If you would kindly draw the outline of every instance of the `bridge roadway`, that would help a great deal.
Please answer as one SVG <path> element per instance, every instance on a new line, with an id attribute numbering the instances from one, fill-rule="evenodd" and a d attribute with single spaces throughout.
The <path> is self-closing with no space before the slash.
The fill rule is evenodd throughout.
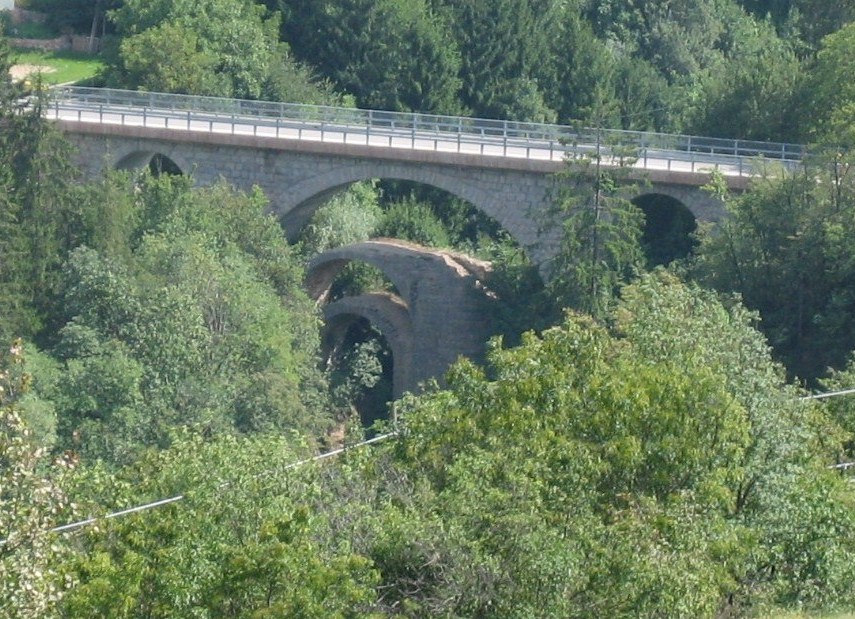
<path id="1" fill-rule="evenodd" d="M 758 161 L 776 160 L 787 166 L 797 165 L 805 151 L 801 145 L 630 131 L 583 129 L 566 126 L 459 117 L 239 100 L 106 89 L 60 87 L 53 90 L 46 115 L 67 125 L 101 125 L 103 133 L 111 133 L 109 127 L 141 128 L 179 133 L 207 134 L 207 141 L 229 143 L 225 136 L 244 136 L 285 142 L 338 146 L 338 152 L 364 156 L 367 150 L 421 153 L 434 162 L 480 166 L 519 168 L 521 161 L 544 171 L 558 169 L 566 158 L 596 158 L 598 152 L 604 166 L 626 165 L 652 173 L 665 173 L 670 180 L 683 175 L 682 183 L 703 184 L 708 172 L 716 168 L 735 185 L 742 186 L 740 181 L 756 173 Z"/>

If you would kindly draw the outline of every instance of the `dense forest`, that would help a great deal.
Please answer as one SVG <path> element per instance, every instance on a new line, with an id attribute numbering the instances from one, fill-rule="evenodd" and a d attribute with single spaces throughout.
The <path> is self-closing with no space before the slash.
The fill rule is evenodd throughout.
<path id="1" fill-rule="evenodd" d="M 729 215 L 714 228 L 660 218 L 623 171 L 574 160 L 558 176 L 555 204 L 542 221 L 562 231 L 560 249 L 549 270 L 533 263 L 501 227 L 466 202 L 430 187 L 388 179 L 365 179 L 328 200 L 291 245 L 260 191 L 240 192 L 224 182 L 204 187 L 159 165 L 84 179 L 69 145 L 40 112 L 50 92 L 10 79 L 15 53 L 5 37 L 0 44 L 0 616 L 16 618 L 435 617 L 775 617 L 787 612 L 828 613 L 855 606 L 855 495 L 846 464 L 855 460 L 855 397 L 809 398 L 855 386 L 855 189 L 850 148 L 855 140 L 855 0 L 775 0 L 27 0 L 60 31 L 102 34 L 105 68 L 96 82 L 109 87 L 804 143 L 809 154 L 796 170 L 767 166 L 746 191 L 734 192 L 714 173 L 707 188 Z M 495 330 L 485 360 L 460 360 L 443 379 L 392 403 L 389 346 L 372 324 L 360 323 L 340 350 L 325 349 L 320 311 L 302 288 L 306 265 L 318 252 L 375 237 L 390 237 L 466 253 L 493 263 L 488 284 L 498 300 L 485 317 Z M 355 262 L 335 282 L 336 295 L 390 288 L 382 272 Z"/>

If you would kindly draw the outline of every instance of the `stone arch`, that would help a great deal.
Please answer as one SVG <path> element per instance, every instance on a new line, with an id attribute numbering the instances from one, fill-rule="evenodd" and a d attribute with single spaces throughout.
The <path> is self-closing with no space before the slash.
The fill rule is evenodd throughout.
<path id="1" fill-rule="evenodd" d="M 310 297 L 319 302 L 325 302 L 334 279 L 346 264 L 353 261 L 361 261 L 376 267 L 393 283 L 406 307 L 411 307 L 417 295 L 419 264 L 425 260 L 423 252 L 408 243 L 399 241 L 378 239 L 355 244 L 327 251 L 312 259 L 308 267 L 305 285 Z"/>
<path id="2" fill-rule="evenodd" d="M 440 189 L 471 204 L 477 209 L 498 222 L 530 257 L 531 249 L 535 244 L 541 241 L 537 222 L 532 222 L 527 211 L 533 206 L 542 206 L 546 198 L 545 186 L 531 182 L 527 192 L 528 204 L 514 204 L 500 191 L 496 191 L 495 182 L 472 180 L 460 175 L 459 168 L 448 167 L 448 174 L 443 174 L 440 167 L 430 165 L 420 166 L 369 160 L 337 166 L 292 185 L 278 204 L 273 204 L 272 209 L 279 218 L 289 239 L 294 242 L 317 208 L 332 196 L 357 182 L 374 178 L 416 182 Z"/>
<path id="3" fill-rule="evenodd" d="M 114 166 L 115 170 L 139 170 L 148 167 L 154 172 L 164 172 L 170 174 L 174 174 L 183 175 L 189 168 L 186 166 L 182 167 L 173 157 L 156 150 L 135 150 L 123 156 L 117 160 Z"/>
<path id="4" fill-rule="evenodd" d="M 371 296 L 371 300 L 352 300 L 367 296 L 345 297 L 328 304 L 326 308 L 346 308 L 348 313 L 367 317 L 383 334 L 392 349 L 395 393 L 417 389 L 420 383 L 433 378 L 441 380 L 449 365 L 462 356 L 477 360 L 484 358 L 486 340 L 491 328 L 489 314 L 484 312 L 491 300 L 490 291 L 484 286 L 490 272 L 490 264 L 447 251 L 431 249 L 391 239 L 379 239 L 330 250 L 314 258 L 309 265 L 305 285 L 310 296 L 321 304 L 327 300 L 330 288 L 338 273 L 350 261 L 361 261 L 375 266 L 390 280 L 399 292 L 392 302 L 379 300 L 393 298 L 387 293 Z M 325 309 L 325 317 L 329 315 L 338 309 Z M 352 309 L 357 302 L 359 311 Z"/>
<path id="5" fill-rule="evenodd" d="M 686 257 L 693 251 L 695 244 L 693 235 L 697 228 L 697 218 L 690 208 L 679 199 L 666 193 L 650 192 L 635 197 L 632 202 L 644 212 L 645 224 L 642 240 L 648 259 L 649 266 L 666 265 L 676 259 Z"/>
<path id="6" fill-rule="evenodd" d="M 324 339 L 340 340 L 356 318 L 365 318 L 384 336 L 392 352 L 393 381 L 393 398 L 398 399 L 407 391 L 415 391 L 418 385 L 414 384 L 412 363 L 413 333 L 412 324 L 407 306 L 399 297 L 385 293 L 371 293 L 357 296 L 343 298 L 328 304 L 324 309 Z"/>

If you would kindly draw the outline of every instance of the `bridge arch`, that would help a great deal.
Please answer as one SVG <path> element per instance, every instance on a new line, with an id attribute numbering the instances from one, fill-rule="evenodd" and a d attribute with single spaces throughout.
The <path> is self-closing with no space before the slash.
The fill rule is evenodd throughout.
<path id="1" fill-rule="evenodd" d="M 182 158 L 174 153 L 166 154 L 157 150 L 134 150 L 116 158 L 115 170 L 137 170 L 148 168 L 155 174 L 165 173 L 179 175 L 184 175 L 192 167 L 187 163 L 182 161 Z"/>
<path id="2" fill-rule="evenodd" d="M 424 261 L 422 248 L 402 241 L 390 239 L 376 239 L 327 251 L 313 258 L 309 263 L 305 285 L 310 297 L 322 304 L 328 300 L 329 292 L 336 277 L 349 262 L 358 261 L 367 263 L 378 269 L 392 282 L 406 307 L 410 307 L 417 296 L 419 263 Z"/>
<path id="3" fill-rule="evenodd" d="M 690 208 L 679 199 L 666 193 L 650 192 L 635 197 L 632 201 L 645 214 L 645 225 L 641 241 L 647 255 L 649 266 L 666 265 L 676 259 L 687 257 L 693 251 L 695 244 L 693 235 L 697 228 L 697 218 Z"/>
<path id="4" fill-rule="evenodd" d="M 356 182 L 377 178 L 385 180 L 408 181 L 437 188 L 465 201 L 494 220 L 509 233 L 524 251 L 528 254 L 534 244 L 540 240 L 537 232 L 538 222 L 533 222 L 529 212 L 531 204 L 516 204 L 501 192 L 495 190 L 495 183 L 487 184 L 477 179 L 462 178 L 457 169 L 448 168 L 448 174 L 436 166 L 422 166 L 404 165 L 382 160 L 353 161 L 350 165 L 337 166 L 296 183 L 279 200 L 273 201 L 271 208 L 279 218 L 290 241 L 294 241 L 317 209 L 336 193 L 343 191 Z M 544 187 L 530 182 L 530 193 L 534 195 L 533 204 L 541 204 L 545 197 Z"/>
<path id="5" fill-rule="evenodd" d="M 315 257 L 309 264 L 305 285 L 309 295 L 319 303 L 326 303 L 334 278 L 348 262 L 359 261 L 375 266 L 393 283 L 400 294 L 379 293 L 341 298 L 327 304 L 324 309 L 324 318 L 336 320 L 333 330 L 345 328 L 354 315 L 366 318 L 383 334 L 392 350 L 393 362 L 393 390 L 397 397 L 405 391 L 416 391 L 420 383 L 434 378 L 440 380 L 451 363 L 461 356 L 477 359 L 483 358 L 486 340 L 492 326 L 485 308 L 490 299 L 485 283 L 490 273 L 490 264 L 448 251 L 431 249 L 393 239 L 368 241 L 330 250 Z"/>
<path id="6" fill-rule="evenodd" d="M 354 321 L 361 317 L 368 320 L 385 338 L 392 352 L 393 371 L 392 376 L 393 390 L 393 398 L 398 399 L 407 391 L 415 391 L 416 387 L 412 379 L 412 359 L 413 337 L 412 323 L 407 306 L 400 298 L 395 295 L 384 293 L 370 293 L 340 299 L 330 303 L 324 307 L 324 343 L 329 346 L 341 341 Z"/>

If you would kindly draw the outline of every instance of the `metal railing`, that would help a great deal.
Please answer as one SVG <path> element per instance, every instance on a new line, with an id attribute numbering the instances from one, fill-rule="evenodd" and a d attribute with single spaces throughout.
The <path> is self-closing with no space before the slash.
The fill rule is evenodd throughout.
<path id="1" fill-rule="evenodd" d="M 597 153 L 606 158 L 616 159 L 620 152 L 630 152 L 638 167 L 698 171 L 720 168 L 731 174 L 749 175 L 754 173 L 758 161 L 775 160 L 789 167 L 799 164 L 805 153 L 803 145 L 633 131 L 581 128 L 560 125 L 309 105 L 80 87 L 53 88 L 48 113 L 54 117 L 81 121 L 223 133 L 342 142 L 348 144 L 436 150 L 520 158 L 558 160 Z"/>

